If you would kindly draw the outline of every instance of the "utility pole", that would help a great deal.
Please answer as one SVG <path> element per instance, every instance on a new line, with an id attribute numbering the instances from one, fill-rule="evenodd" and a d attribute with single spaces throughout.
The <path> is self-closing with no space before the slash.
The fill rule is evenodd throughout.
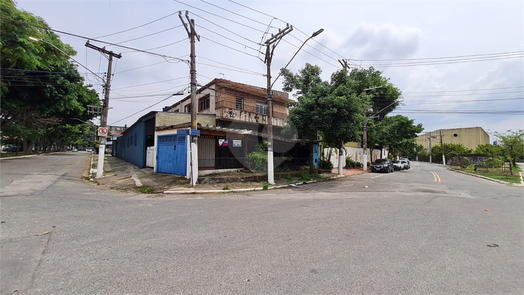
<path id="1" fill-rule="evenodd" d="M 111 82 L 112 70 L 112 66 L 113 56 L 119 59 L 122 57 L 121 54 L 116 54 L 111 51 L 106 50 L 105 47 L 101 48 L 91 44 L 87 41 L 85 45 L 87 47 L 98 51 L 109 56 L 108 69 L 106 79 L 106 83 L 104 87 L 105 93 L 101 118 L 101 122 L 100 129 L 107 131 L 107 121 L 109 106 L 109 98 Z M 107 132 L 103 135 L 99 130 L 99 135 L 100 141 L 97 168 L 96 178 L 102 178 L 103 174 L 104 161 L 105 151 L 105 147 L 107 139 Z"/>
<path id="2" fill-rule="evenodd" d="M 431 136 L 431 132 L 430 134 L 427 138 L 429 139 L 429 163 L 432 163 L 432 153 L 431 140 L 432 138 L 436 138 L 436 136 Z"/>
<path id="3" fill-rule="evenodd" d="M 367 126 L 369 119 L 374 119 L 375 117 L 380 111 L 370 117 L 367 116 L 367 112 L 370 111 L 372 112 L 373 110 L 372 106 L 368 106 L 364 111 L 364 118 L 365 116 L 363 135 L 363 171 L 367 171 L 368 170 L 367 161 L 368 163 L 368 159 L 367 152 L 368 154 L 367 143 Z M 377 87 L 368 88 L 363 90 L 365 95 L 367 95 L 367 91 L 382 88 L 382 86 L 375 86 Z"/>
<path id="4" fill-rule="evenodd" d="M 272 101 L 272 94 L 271 71 L 271 63 L 274 51 L 274 50 L 282 38 L 293 30 L 293 27 L 288 24 L 284 30 L 280 30 L 276 35 L 272 35 L 272 37 L 265 42 L 266 46 L 265 62 L 267 66 L 267 96 L 268 118 L 267 126 L 268 132 L 268 183 L 272 185 L 275 183 L 274 179 L 273 142 L 273 135 L 272 122 L 273 118 Z"/>
<path id="5" fill-rule="evenodd" d="M 446 165 L 444 150 L 443 143 L 443 139 L 442 130 L 438 130 L 440 131 L 440 140 L 442 153 L 442 157 L 443 165 Z"/>
<path id="6" fill-rule="evenodd" d="M 185 16 L 189 24 L 186 24 L 182 16 L 181 10 L 179 13 L 179 17 L 189 37 L 191 46 L 190 61 L 191 90 L 191 130 L 190 135 L 192 140 L 190 150 L 191 166 L 191 185 L 193 188 L 196 184 L 198 176 L 198 160 L 197 137 L 192 133 L 198 129 L 197 114 L 197 110 L 196 87 L 197 83 L 196 76 L 196 65 L 195 42 L 195 38 L 200 42 L 200 37 L 196 32 L 194 19 L 189 19 L 188 12 L 186 10 Z"/>

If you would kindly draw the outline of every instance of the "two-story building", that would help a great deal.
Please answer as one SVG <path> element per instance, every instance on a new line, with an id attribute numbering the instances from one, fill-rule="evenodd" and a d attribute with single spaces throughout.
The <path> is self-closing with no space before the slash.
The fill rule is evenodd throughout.
<path id="1" fill-rule="evenodd" d="M 198 141 L 198 164 L 199 170 L 225 169 L 246 167 L 245 157 L 254 150 L 259 143 L 267 140 L 268 106 L 266 89 L 222 79 L 215 79 L 197 90 L 198 112 L 197 117 L 199 134 Z M 126 130 L 118 146 L 117 157 L 125 159 L 135 164 L 141 168 L 146 166 L 155 167 L 155 172 L 172 173 L 171 168 L 163 166 L 167 162 L 172 162 L 173 155 L 166 154 L 175 149 L 176 142 L 179 138 L 180 131 L 190 128 L 191 98 L 190 95 L 170 106 L 164 107 L 162 112 L 152 112 L 135 123 Z M 287 160 L 287 166 L 297 166 L 304 165 L 308 158 L 309 148 L 299 145 L 296 134 L 282 135 L 282 129 L 288 116 L 287 104 L 289 100 L 287 92 L 273 91 L 273 145 L 275 168 Z M 160 147 L 166 145 L 168 141 L 173 141 L 171 148 Z M 135 147 L 139 149 L 131 151 Z"/>

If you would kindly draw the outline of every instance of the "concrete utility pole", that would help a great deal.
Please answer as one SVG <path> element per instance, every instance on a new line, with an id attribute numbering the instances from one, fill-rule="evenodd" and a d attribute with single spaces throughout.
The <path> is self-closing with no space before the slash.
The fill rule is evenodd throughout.
<path id="1" fill-rule="evenodd" d="M 105 93 L 100 126 L 102 128 L 107 128 L 107 121 L 109 106 L 109 97 L 111 80 L 112 70 L 112 66 L 113 56 L 119 59 L 122 57 L 121 54 L 116 54 L 111 51 L 106 50 L 105 47 L 101 48 L 91 44 L 87 41 L 85 45 L 87 47 L 98 51 L 109 56 L 108 69 L 106 79 L 106 83 L 104 87 Z M 107 133 L 100 135 L 99 131 L 99 136 L 100 140 L 98 160 L 96 178 L 101 178 L 103 175 L 104 160 L 105 152 L 105 147 L 107 139 Z"/>
<path id="2" fill-rule="evenodd" d="M 431 140 L 432 138 L 436 138 L 436 136 L 431 136 L 431 134 L 427 137 L 429 140 L 429 163 L 432 163 L 432 155 L 431 153 L 432 149 L 431 144 Z"/>
<path id="3" fill-rule="evenodd" d="M 446 165 L 444 150 L 443 145 L 443 139 L 442 130 L 438 130 L 440 131 L 440 140 L 442 153 L 442 157 L 443 165 Z"/>
<path id="4" fill-rule="evenodd" d="M 266 46 L 265 62 L 267 66 L 267 94 L 268 120 L 267 124 L 268 134 L 268 183 L 272 185 L 274 184 L 274 175 L 273 146 L 273 135 L 272 122 L 273 118 L 272 107 L 272 94 L 271 71 L 271 63 L 274 51 L 274 50 L 282 38 L 293 30 L 292 26 L 287 25 L 285 29 L 280 31 L 265 42 Z"/>
<path id="5" fill-rule="evenodd" d="M 367 126 L 369 119 L 373 119 L 378 113 L 371 116 L 372 117 L 367 117 L 367 113 L 369 110 L 367 107 L 364 112 L 365 119 L 364 123 L 363 138 L 363 171 L 367 171 L 368 169 L 367 163 L 368 161 L 367 152 L 368 154 L 367 143 Z M 376 87 L 375 87 L 364 89 L 364 92 L 366 95 L 368 90 L 372 90 L 382 88 L 382 86 L 378 86 Z M 371 111 L 373 110 L 371 106 L 370 105 Z"/>
<path id="6" fill-rule="evenodd" d="M 186 24 L 182 16 L 182 12 L 179 12 L 179 17 L 189 37 L 191 46 L 190 61 L 191 90 L 191 130 L 190 135 L 192 139 L 190 150 L 191 166 L 191 185 L 193 188 L 196 184 L 198 177 L 198 157 L 197 136 L 193 136 L 193 131 L 198 129 L 197 115 L 198 107 L 198 103 L 196 97 L 196 88 L 197 84 L 196 75 L 196 65 L 195 42 L 195 38 L 200 42 L 200 37 L 196 32 L 194 19 L 189 19 L 188 12 L 186 10 L 185 16 L 189 24 Z"/>

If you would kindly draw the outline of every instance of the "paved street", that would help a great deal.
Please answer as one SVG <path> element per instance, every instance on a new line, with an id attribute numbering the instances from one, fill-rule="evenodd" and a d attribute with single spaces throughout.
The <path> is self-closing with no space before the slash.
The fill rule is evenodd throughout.
<path id="1" fill-rule="evenodd" d="M 524 294 L 524 213 L 523 188 L 504 185 L 449 171 L 436 165 L 412 162 L 412 170 L 383 174 L 370 173 L 287 189 L 215 195 L 143 195 L 107 190 L 79 179 L 88 161 L 87 153 L 52 153 L 42 156 L 1 161 L 0 193 L 1 209 L 1 294 L 130 294 L 217 294 L 228 293 L 251 294 L 373 294 Z"/>

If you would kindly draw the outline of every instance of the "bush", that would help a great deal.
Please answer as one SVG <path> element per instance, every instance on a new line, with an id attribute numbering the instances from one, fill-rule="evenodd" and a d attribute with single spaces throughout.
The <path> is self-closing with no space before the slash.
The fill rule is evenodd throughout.
<path id="1" fill-rule="evenodd" d="M 268 156 L 267 151 L 267 143 L 268 142 L 264 141 L 257 146 L 255 151 L 251 153 L 246 157 L 246 161 L 247 165 L 251 167 L 252 170 L 257 171 L 263 171 L 263 172 L 267 171 Z"/>
<path id="2" fill-rule="evenodd" d="M 264 183 L 263 188 L 263 190 L 268 190 L 269 186 L 269 183 L 265 182 L 267 183 Z"/>
<path id="3" fill-rule="evenodd" d="M 230 187 L 227 183 L 223 188 L 223 190 L 230 190 Z"/>
<path id="4" fill-rule="evenodd" d="M 292 182 L 294 178 L 292 176 L 288 175 L 284 178 L 286 178 L 287 182 Z"/>
<path id="5" fill-rule="evenodd" d="M 305 182 L 310 181 L 312 180 L 312 176 L 308 173 L 302 173 L 299 178 L 299 180 Z"/>
<path id="6" fill-rule="evenodd" d="M 328 169 L 332 170 L 333 169 L 333 165 L 331 161 L 320 160 L 319 163 L 319 168 L 322 169 Z"/>
<path id="7" fill-rule="evenodd" d="M 353 161 L 351 158 L 346 158 L 346 163 L 345 168 L 359 168 L 363 166 L 362 163 Z"/>

